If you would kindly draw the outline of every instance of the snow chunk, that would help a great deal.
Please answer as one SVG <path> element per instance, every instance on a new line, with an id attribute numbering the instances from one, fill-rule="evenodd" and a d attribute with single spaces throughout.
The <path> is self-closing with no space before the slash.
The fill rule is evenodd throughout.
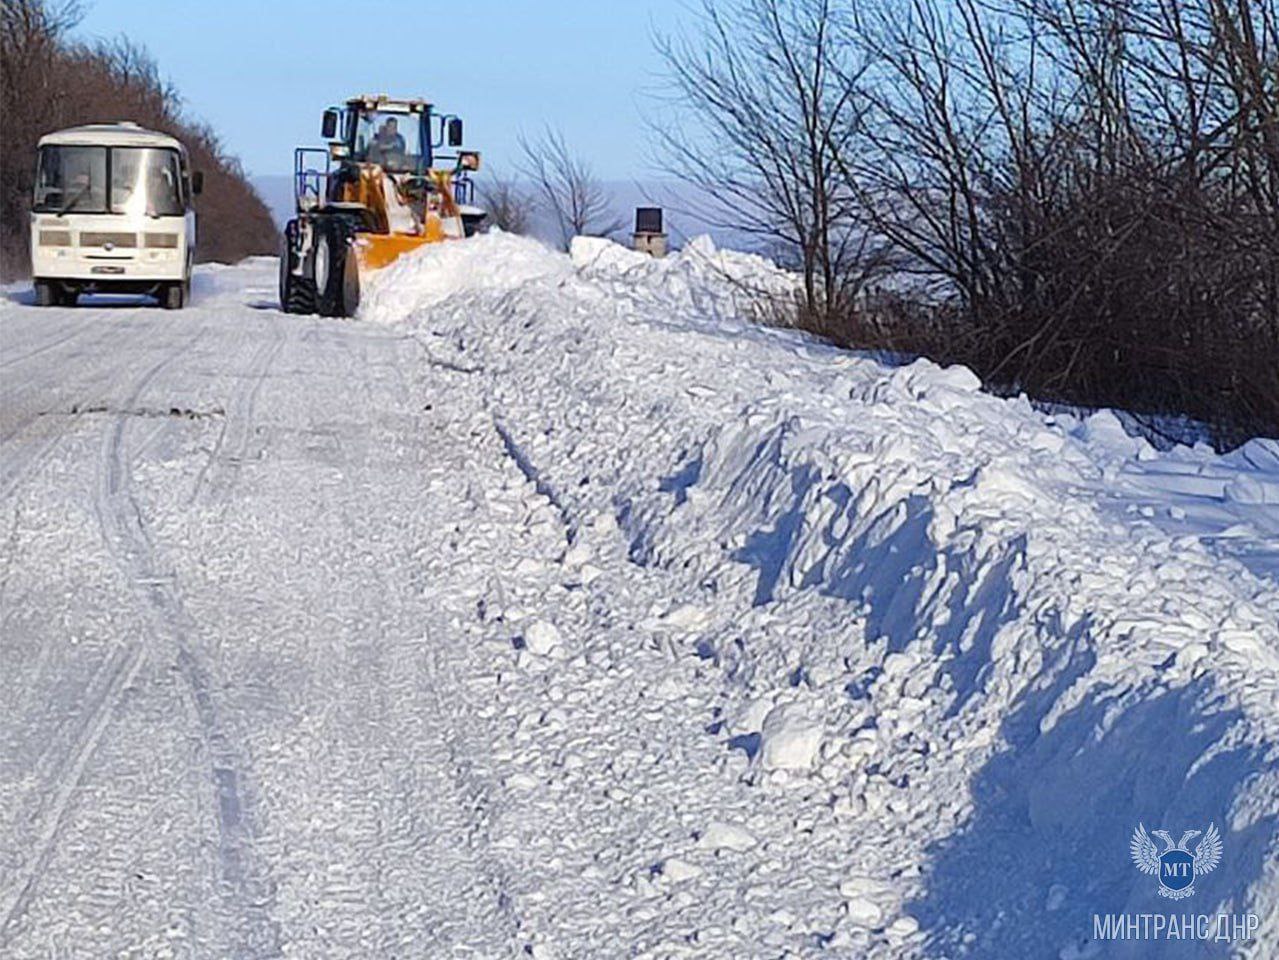
<path id="1" fill-rule="evenodd" d="M 1224 500 L 1231 502 L 1250 505 L 1279 505 L 1279 480 L 1267 481 L 1252 475 L 1242 475 L 1230 481 L 1224 486 Z"/>
<path id="2" fill-rule="evenodd" d="M 620 245 L 606 238 L 583 236 L 572 237 L 570 248 L 570 258 L 575 266 L 620 270 L 644 266 L 653 260 L 649 255 Z"/>
<path id="3" fill-rule="evenodd" d="M 807 770 L 812 767 L 822 740 L 823 724 L 807 710 L 795 702 L 775 706 L 764 719 L 761 729 L 761 747 L 757 760 L 763 769 L 782 769 Z"/>
<path id="4" fill-rule="evenodd" d="M 846 901 L 844 909 L 846 917 L 853 925 L 866 928 L 874 928 L 879 926 L 882 921 L 883 913 L 879 906 L 872 901 L 863 897 L 859 896 Z"/>
<path id="5" fill-rule="evenodd" d="M 743 851 L 753 848 L 757 843 L 756 837 L 743 827 L 720 821 L 711 822 L 698 840 L 698 846 L 705 849 Z"/>
<path id="6" fill-rule="evenodd" d="M 664 625 L 680 629 L 695 630 L 706 626 L 710 621 L 711 617 L 709 611 L 702 607 L 692 604 L 683 604 L 662 615 L 659 621 Z"/>
<path id="7" fill-rule="evenodd" d="M 903 940 L 915 934 L 919 929 L 919 923 L 915 918 L 908 915 L 902 915 L 896 919 L 889 926 L 886 931 L 890 940 Z"/>
<path id="8" fill-rule="evenodd" d="M 678 857 L 669 857 L 661 865 L 661 872 L 663 876 L 673 882 L 677 883 L 700 876 L 703 872 L 702 868 Z"/>
<path id="9" fill-rule="evenodd" d="M 540 620 L 534 620 L 524 629 L 522 637 L 526 649 L 531 653 L 541 656 L 546 656 L 550 655 L 562 646 L 562 638 L 558 629 L 551 623 Z"/>

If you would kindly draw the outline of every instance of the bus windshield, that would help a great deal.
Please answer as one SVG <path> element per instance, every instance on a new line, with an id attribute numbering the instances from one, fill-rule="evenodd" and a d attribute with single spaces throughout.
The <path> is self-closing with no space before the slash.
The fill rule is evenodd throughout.
<path id="1" fill-rule="evenodd" d="M 106 211 L 107 160 L 108 148 L 89 146 L 47 146 L 40 149 L 34 200 L 34 211 L 52 213 L 79 212 L 102 213 Z"/>
<path id="2" fill-rule="evenodd" d="M 111 191 L 110 212 L 134 215 L 165 216 L 181 215 L 183 211 L 180 167 L 177 151 L 161 148 L 112 148 L 111 153 Z"/>
<path id="3" fill-rule="evenodd" d="M 37 213 L 106 213 L 155 216 L 175 216 L 184 213 L 184 194 L 180 161 L 177 151 L 169 148 L 50 145 L 40 149 L 33 208 Z"/>

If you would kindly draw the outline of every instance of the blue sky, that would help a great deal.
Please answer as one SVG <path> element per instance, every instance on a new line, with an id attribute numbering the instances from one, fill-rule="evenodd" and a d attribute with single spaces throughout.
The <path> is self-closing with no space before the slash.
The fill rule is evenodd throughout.
<path id="1" fill-rule="evenodd" d="M 146 46 L 181 92 L 190 116 L 209 121 L 254 176 L 291 172 L 293 146 L 317 144 L 323 107 L 361 91 L 424 96 L 442 108 L 465 117 L 467 146 L 481 150 L 487 164 L 504 169 L 514 161 L 519 130 L 535 133 L 547 122 L 557 125 L 603 179 L 631 179 L 652 174 L 641 116 L 653 107 L 644 94 L 659 85 L 660 63 L 652 50 L 652 29 L 667 30 L 688 19 L 687 0 L 464 0 L 454 3 L 407 0 L 318 0 L 306 3 L 277 0 L 214 0 L 162 2 L 131 0 L 87 0 L 87 15 L 76 33 L 81 38 L 126 36 Z"/>

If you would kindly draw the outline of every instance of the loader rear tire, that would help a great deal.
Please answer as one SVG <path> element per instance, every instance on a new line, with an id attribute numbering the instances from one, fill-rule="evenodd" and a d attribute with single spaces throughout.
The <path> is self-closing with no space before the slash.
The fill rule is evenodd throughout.
<path id="1" fill-rule="evenodd" d="M 314 282 L 310 276 L 299 276 L 293 273 L 293 269 L 298 261 L 293 247 L 293 237 L 296 230 L 296 221 L 292 221 L 287 227 L 280 255 L 279 294 L 281 308 L 285 313 L 309 315 L 317 312 L 317 298 Z"/>
<path id="2" fill-rule="evenodd" d="M 360 291 L 358 261 L 352 244 L 355 235 L 346 222 L 337 218 L 328 218 L 317 225 L 315 260 L 315 283 L 320 314 L 334 317 L 353 317 L 359 307 Z"/>

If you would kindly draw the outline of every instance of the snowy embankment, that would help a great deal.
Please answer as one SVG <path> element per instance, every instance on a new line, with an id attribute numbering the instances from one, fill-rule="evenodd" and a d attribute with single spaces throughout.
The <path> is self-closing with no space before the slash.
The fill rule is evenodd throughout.
<path id="1" fill-rule="evenodd" d="M 827 949 L 841 956 L 1105 957 L 1151 955 L 1151 943 L 1090 943 L 1092 914 L 1257 912 L 1260 940 L 1232 947 L 1259 958 L 1279 951 L 1279 444 L 1259 440 L 1223 458 L 1201 448 L 1160 452 L 1125 434 L 1109 412 L 1080 421 L 982 394 L 972 373 L 921 361 L 896 369 L 749 321 L 757 291 L 784 292 L 791 279 L 760 259 L 716 252 L 705 242 L 659 263 L 599 241 L 580 241 L 569 258 L 512 236 L 492 235 L 425 251 L 386 270 L 366 294 L 362 319 L 407 326 L 445 390 L 473 394 L 529 485 L 530 525 L 561 530 L 564 547 L 553 563 L 518 562 L 478 580 L 479 644 L 458 671 L 472 678 L 475 743 L 509 742 L 501 756 L 527 773 L 495 773 L 511 835 L 572 834 L 551 852 L 530 850 L 521 869 L 539 891 L 538 950 L 593 956 L 587 944 L 628 943 L 636 955 L 740 956 Z M 1217 823 L 1225 856 L 1191 901 L 1167 902 L 1129 860 L 1128 839 L 1138 822 L 1179 833 Z M 1221 943 L 1158 945 L 1159 956 L 1220 955 Z"/>

